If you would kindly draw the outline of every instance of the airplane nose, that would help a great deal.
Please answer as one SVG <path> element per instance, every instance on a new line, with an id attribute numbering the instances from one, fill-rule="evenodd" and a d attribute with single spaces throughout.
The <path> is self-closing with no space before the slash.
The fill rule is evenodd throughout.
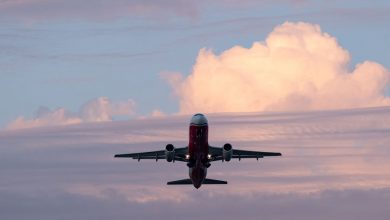
<path id="1" fill-rule="evenodd" d="M 207 119 L 203 114 L 197 113 L 199 114 L 195 114 L 191 119 L 191 124 L 198 125 L 207 125 L 208 123 Z"/>

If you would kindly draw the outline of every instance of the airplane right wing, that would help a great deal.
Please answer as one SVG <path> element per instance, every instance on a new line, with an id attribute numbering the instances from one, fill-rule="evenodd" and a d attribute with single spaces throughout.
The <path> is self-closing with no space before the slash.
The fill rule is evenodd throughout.
<path id="1" fill-rule="evenodd" d="M 232 158 L 236 158 L 240 160 L 246 158 L 255 158 L 257 159 L 265 157 L 274 156 L 282 156 L 282 154 L 278 152 L 272 152 L 252 151 L 244 150 L 232 149 L 231 145 L 229 144 L 228 144 L 221 148 L 222 147 L 214 147 L 210 146 L 209 148 L 209 152 L 211 155 L 212 161 L 224 160 L 228 161 Z M 227 149 L 223 150 L 225 146 L 227 146 Z M 224 152 L 225 150 L 225 159 L 224 156 Z"/>

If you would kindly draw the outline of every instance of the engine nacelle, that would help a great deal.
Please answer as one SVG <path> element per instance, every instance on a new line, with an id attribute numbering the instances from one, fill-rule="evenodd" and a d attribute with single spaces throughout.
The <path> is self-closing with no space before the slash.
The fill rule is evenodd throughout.
<path id="1" fill-rule="evenodd" d="M 226 143 L 223 147 L 222 152 L 222 156 L 224 161 L 230 161 L 232 157 L 233 153 L 232 145 L 228 143 Z"/>
<path id="2" fill-rule="evenodd" d="M 172 162 L 174 160 L 175 154 L 175 149 L 173 145 L 171 144 L 167 144 L 169 145 L 166 145 L 165 151 L 165 155 L 166 159 L 168 162 Z"/>

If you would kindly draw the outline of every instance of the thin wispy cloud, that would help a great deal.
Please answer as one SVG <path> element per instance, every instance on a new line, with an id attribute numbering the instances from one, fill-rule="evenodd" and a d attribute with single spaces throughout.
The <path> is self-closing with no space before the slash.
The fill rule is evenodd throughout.
<path id="1" fill-rule="evenodd" d="M 92 0 L 84 1 L 74 1 L 56 0 L 52 1 L 40 0 L 19 0 L 17 1 L 4 1 L 0 3 L 0 7 L 1 17 L 7 19 L 17 19 L 28 22 L 45 21 L 49 21 L 52 19 L 66 20 L 81 19 L 94 20 L 98 21 L 115 19 L 128 16 L 137 17 L 142 17 L 161 18 L 164 16 L 175 15 L 190 16 L 188 17 L 196 16 L 197 12 L 195 5 L 182 0 L 156 1 L 122 0 L 113 2 L 111 1 L 96 1 Z"/>
<path id="2" fill-rule="evenodd" d="M 89 0 L 80 2 L 72 0 L 69 1 L 61 0 L 48 1 L 44 0 L 19 0 L 17 1 L 6 1 L 0 2 L 0 7 L 1 17 L 7 19 L 15 19 L 32 22 L 43 21 L 50 21 L 51 19 L 60 20 L 74 20 L 76 19 L 102 21 L 107 20 L 117 19 L 125 17 L 161 19 L 167 19 L 177 16 L 192 19 L 200 15 L 201 8 L 207 3 L 204 1 L 194 2 L 190 2 L 182 0 L 152 1 L 129 0 L 111 1 L 104 0 L 100 1 Z M 224 5 L 237 4 L 229 1 L 219 1 L 216 4 Z"/>
<path id="3" fill-rule="evenodd" d="M 372 5 L 364 7 L 351 7 L 346 4 L 339 4 L 332 2 L 320 2 L 301 0 L 259 1 L 247 0 L 243 1 L 227 0 L 189 2 L 184 0 L 149 1 L 129 0 L 122 0 L 113 2 L 105 0 L 101 1 L 89 0 L 85 1 L 63 0 L 13 0 L 13 1 L 0 1 L 0 19 L 3 21 L 20 21 L 29 24 L 44 22 L 67 21 L 87 21 L 97 22 L 119 20 L 125 18 L 129 18 L 139 20 L 145 19 L 155 21 L 159 24 L 155 26 L 151 24 L 127 28 L 127 30 L 132 29 L 144 30 L 148 31 L 155 30 L 164 30 L 171 29 L 176 30 L 191 29 L 199 27 L 204 28 L 208 26 L 214 26 L 225 25 L 234 26 L 242 31 L 243 27 L 250 25 L 258 25 L 277 20 L 302 20 L 302 18 L 318 20 L 325 22 L 337 22 L 341 24 L 350 23 L 354 23 L 358 20 L 360 24 L 364 23 L 383 22 L 388 18 L 390 8 L 384 3 L 373 3 Z M 289 6 L 289 10 L 283 11 L 275 15 L 271 15 L 244 17 L 229 19 L 202 24 L 198 24 L 202 17 L 207 16 L 209 8 L 213 8 L 217 11 L 222 10 L 249 10 L 255 8 L 259 8 L 259 10 L 264 10 L 265 15 L 269 9 L 276 10 Z M 186 20 L 186 25 L 172 26 L 160 26 L 171 22 L 163 22 L 165 21 L 175 21 L 175 17 Z"/>
<path id="4" fill-rule="evenodd" d="M 197 190 L 192 187 L 173 187 L 165 185 L 167 181 L 187 177 L 188 169 L 184 163 L 168 163 L 164 161 L 142 161 L 113 159 L 115 153 L 133 152 L 162 149 L 169 142 L 178 147 L 187 145 L 189 116 L 171 116 L 133 120 L 124 122 L 107 122 L 0 132 L 0 164 L 2 168 L 0 207 L 1 215 L 8 218 L 29 219 L 33 218 L 52 219 L 59 216 L 63 219 L 109 216 L 113 219 L 127 218 L 130 212 L 134 218 L 171 218 L 163 215 L 157 210 L 166 210 L 175 207 L 175 216 L 199 218 L 197 211 L 187 208 L 199 204 L 204 218 L 213 218 L 216 211 L 229 207 L 246 208 L 245 219 L 258 219 L 258 212 L 265 219 L 280 219 L 305 218 L 328 219 L 334 214 L 343 219 L 363 219 L 369 215 L 373 218 L 385 216 L 389 204 L 390 168 L 388 147 L 390 126 L 390 109 L 386 107 L 376 108 L 306 112 L 219 114 L 209 115 L 210 129 L 210 144 L 218 147 L 229 141 L 235 147 L 251 150 L 278 151 L 283 153 L 283 157 L 262 159 L 258 162 L 251 160 L 213 163 L 208 172 L 208 177 L 228 180 L 229 184 L 223 187 L 206 185 Z M 236 219 L 239 213 L 227 210 L 224 214 L 226 219 Z"/>
<path id="5" fill-rule="evenodd" d="M 246 8 L 258 5 L 265 7 L 270 7 L 276 4 L 286 4 L 294 6 L 300 6 L 303 1 L 286 0 L 276 1 L 264 1 L 260 2 L 251 0 L 240 1 L 230 0 L 219 0 L 211 2 L 202 0 L 196 2 L 181 0 L 169 0 L 161 1 L 151 0 L 147 1 L 135 0 L 124 0 L 114 1 L 103 0 L 99 1 L 91 0 L 82 1 L 68 0 L 17 0 L 13 1 L 0 1 L 0 18 L 6 19 L 19 20 L 27 22 L 34 22 L 60 20 L 77 20 L 104 21 L 123 18 L 147 18 L 157 20 L 165 20 L 176 17 L 185 18 L 192 20 L 200 16 L 203 12 L 206 6 L 214 6 L 218 8 Z"/>

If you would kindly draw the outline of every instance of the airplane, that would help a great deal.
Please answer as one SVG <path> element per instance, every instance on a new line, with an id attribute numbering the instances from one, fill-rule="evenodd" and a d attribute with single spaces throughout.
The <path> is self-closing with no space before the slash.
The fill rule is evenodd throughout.
<path id="1" fill-rule="evenodd" d="M 229 161 L 233 158 L 238 158 L 239 160 L 247 158 L 255 158 L 257 159 L 270 156 L 280 156 L 283 154 L 276 152 L 268 152 L 252 151 L 233 149 L 231 144 L 227 143 L 222 146 L 224 147 L 213 147 L 208 144 L 208 122 L 206 117 L 202 114 L 199 113 L 192 116 L 189 128 L 189 141 L 188 146 L 180 148 L 176 148 L 171 144 L 167 144 L 164 150 L 137 153 L 121 154 L 117 154 L 113 157 L 120 158 L 130 158 L 139 160 L 144 159 L 154 159 L 157 161 L 160 159 L 164 159 L 169 162 L 173 162 L 177 161 L 186 162 L 189 169 L 189 179 L 185 179 L 167 182 L 167 185 L 192 185 L 197 189 L 203 184 L 227 184 L 227 181 L 211 179 L 206 178 L 207 170 L 210 166 L 210 162 L 219 161 Z"/>

